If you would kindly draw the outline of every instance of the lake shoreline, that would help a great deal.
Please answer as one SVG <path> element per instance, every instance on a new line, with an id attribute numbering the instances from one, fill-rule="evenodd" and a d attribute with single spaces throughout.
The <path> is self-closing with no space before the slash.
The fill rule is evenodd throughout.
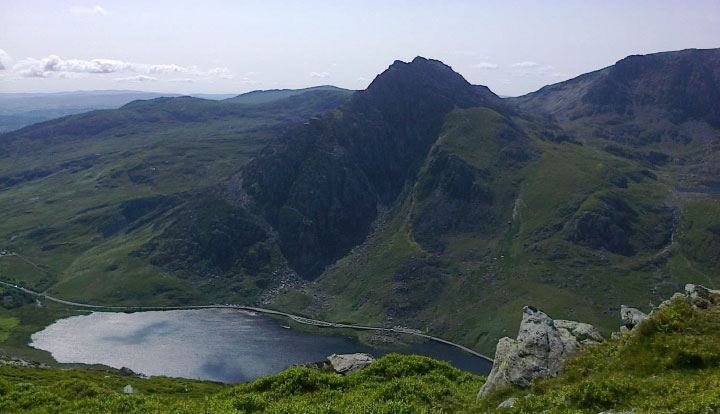
<path id="1" fill-rule="evenodd" d="M 113 371 L 126 367 L 139 374 L 203 380 L 226 383 L 241 383 L 278 372 L 291 366 L 321 361 L 333 353 L 367 352 L 377 357 L 393 352 L 418 354 L 447 360 L 457 367 L 481 375 L 486 375 L 492 365 L 451 346 L 428 341 L 404 346 L 370 346 L 361 342 L 355 335 L 349 337 L 337 331 L 344 328 L 333 329 L 331 333 L 309 333 L 294 329 L 286 329 L 280 320 L 263 315 L 224 309 L 209 310 L 188 310 L 127 312 L 96 312 L 61 319 L 31 336 L 30 347 L 48 351 L 61 367 L 85 365 L 98 367 L 107 366 Z"/>

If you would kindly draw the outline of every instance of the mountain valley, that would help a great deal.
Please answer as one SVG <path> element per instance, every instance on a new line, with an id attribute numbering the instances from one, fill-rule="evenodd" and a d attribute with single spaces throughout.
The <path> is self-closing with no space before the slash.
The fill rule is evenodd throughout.
<path id="1" fill-rule="evenodd" d="M 615 65 L 517 98 L 499 98 L 486 87 L 473 85 L 441 62 L 419 57 L 408 63 L 396 61 L 362 92 L 325 88 L 255 102 L 217 101 L 180 97 L 131 102 L 119 109 L 95 111 L 35 124 L 0 136 L 0 250 L 0 279 L 68 299 L 100 304 L 161 305 L 220 303 L 258 304 L 325 320 L 416 328 L 490 354 L 499 338 L 517 330 L 516 311 L 529 302 L 560 318 L 588 321 L 607 332 L 614 327 L 621 303 L 649 309 L 686 283 L 701 282 L 712 289 L 720 286 L 720 207 L 718 95 L 720 49 L 671 52 L 625 58 Z"/>

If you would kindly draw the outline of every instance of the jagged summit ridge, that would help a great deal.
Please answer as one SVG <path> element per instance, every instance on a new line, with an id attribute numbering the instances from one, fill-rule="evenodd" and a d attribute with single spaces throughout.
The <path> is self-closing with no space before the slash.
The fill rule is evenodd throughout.
<path id="1" fill-rule="evenodd" d="M 440 62 L 419 57 L 408 63 L 396 62 L 375 78 L 367 90 L 355 93 L 341 110 L 313 120 L 289 131 L 273 145 L 267 148 L 243 170 L 243 187 L 253 199 L 265 218 L 278 232 L 282 250 L 292 266 L 302 275 L 313 277 L 321 273 L 325 266 L 343 256 L 367 236 L 371 222 L 376 218 L 378 205 L 389 206 L 408 182 L 413 181 L 429 150 L 438 137 L 446 114 L 457 108 L 485 106 L 501 111 L 507 110 L 500 99 L 486 88 L 476 88 L 449 67 Z"/>

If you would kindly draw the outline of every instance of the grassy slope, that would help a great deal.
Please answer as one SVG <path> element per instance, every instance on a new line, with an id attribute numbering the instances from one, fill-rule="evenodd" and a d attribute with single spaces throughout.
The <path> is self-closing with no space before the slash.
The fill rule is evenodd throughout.
<path id="1" fill-rule="evenodd" d="M 720 307 L 716 297 L 716 304 L 705 310 L 693 308 L 683 297 L 655 314 L 651 320 L 640 327 L 637 335 L 626 335 L 620 339 L 606 341 L 601 345 L 589 347 L 577 357 L 569 361 L 562 374 L 555 378 L 535 382 L 529 393 L 532 397 L 522 398 L 528 391 L 506 389 L 490 395 L 480 405 L 491 412 L 528 413 L 595 413 L 608 410 L 660 414 L 671 413 L 704 414 L 717 413 L 720 407 Z M 513 395 L 520 397 L 513 410 L 493 410 L 501 401 Z"/>
<path id="2" fill-rule="evenodd" d="M 694 309 L 683 297 L 655 314 L 633 337 L 629 335 L 584 349 L 581 354 L 567 363 L 562 374 L 556 377 L 535 382 L 529 390 L 502 389 L 478 401 L 475 396 L 484 379 L 456 369 L 445 363 L 422 357 L 391 354 L 357 373 L 343 377 L 306 368 L 294 368 L 245 384 L 233 386 L 204 382 L 159 377 L 146 380 L 99 371 L 46 369 L 0 366 L 0 412 L 68 412 L 139 413 L 143 412 L 268 413 L 474 413 L 479 412 L 591 414 L 606 410 L 632 410 L 639 414 L 712 414 L 720 409 L 720 309 L 717 303 L 706 310 Z M 511 410 L 496 410 L 497 404 L 511 396 L 519 397 Z M 134 395 L 124 395 L 121 391 L 128 383 L 138 392 Z"/>
<path id="3" fill-rule="evenodd" d="M 281 413 L 385 413 L 454 412 L 474 403 L 476 389 L 482 385 L 483 379 L 456 369 L 445 363 L 422 357 L 391 354 L 358 373 L 342 377 L 305 368 L 295 368 L 239 386 L 224 386 L 212 383 L 185 380 L 158 378 L 143 380 L 100 372 L 48 370 L 34 368 L 0 367 L 0 412 L 63 412 L 144 413 L 148 412 L 207 413 L 247 413 L 258 412 Z M 139 392 L 135 395 L 122 395 L 122 389 L 128 383 Z"/>
<path id="4" fill-rule="evenodd" d="M 498 338 L 517 331 L 517 309 L 527 304 L 535 305 L 558 317 L 586 321 L 607 329 L 614 326 L 616 311 L 622 303 L 646 308 L 651 301 L 657 303 L 685 283 L 695 280 L 713 286 L 720 284 L 716 253 L 720 242 L 712 224 L 718 213 L 720 198 L 708 195 L 674 196 L 672 176 L 659 171 L 657 180 L 638 174 L 647 167 L 634 161 L 613 156 L 589 146 L 540 140 L 529 123 L 524 126 L 536 155 L 527 163 L 500 171 L 495 166 L 500 140 L 496 135 L 501 118 L 490 110 L 472 109 L 451 114 L 436 148 L 455 154 L 477 169 L 490 172 L 494 179 L 487 185 L 496 196 L 486 221 L 497 224 L 486 231 L 450 232 L 437 234 L 449 246 L 439 255 L 425 250 L 413 240 L 413 230 L 407 219 L 419 206 L 413 204 L 413 190 L 390 211 L 381 229 L 365 246 L 329 268 L 319 281 L 319 288 L 333 297 L 320 315 L 340 321 L 361 321 L 381 322 L 393 308 L 401 308 L 401 322 L 416 328 L 425 328 L 490 354 Z M 602 199 L 609 197 L 625 201 L 638 215 L 633 220 L 633 234 L 630 240 L 637 254 L 626 256 L 578 245 L 567 240 L 572 220 L 586 212 L 602 208 Z M 431 286 L 409 293 L 400 288 L 397 271 L 411 267 L 418 280 Z M 440 262 L 441 283 L 435 285 L 418 262 L 429 261 Z M 672 245 L 658 242 L 671 234 L 672 207 L 677 208 L 678 228 Z M 612 184 L 611 177 L 629 177 L 626 189 Z"/>
<path id="5" fill-rule="evenodd" d="M 174 303 L 203 299 L 206 294 L 187 281 L 179 279 L 141 259 L 130 254 L 160 232 L 177 211 L 168 207 L 152 218 L 144 217 L 112 235 L 103 236 L 103 228 L 118 215 L 122 202 L 143 197 L 158 196 L 174 196 L 178 199 L 177 210 L 192 192 L 212 187 L 237 171 L 257 151 L 289 125 L 307 118 L 344 99 L 345 94 L 328 91 L 317 91 L 266 104 L 246 105 L 186 98 L 133 103 L 116 111 L 99 111 L 28 128 L 16 137 L 5 136 L 2 141 L 3 157 L 0 175 L 11 176 L 36 168 L 49 169 L 50 175 L 25 181 L 0 191 L 0 248 L 10 250 L 18 255 L 0 257 L 0 279 L 21 282 L 29 287 L 65 298 L 104 303 Z M 92 132 L 95 125 L 105 125 L 98 133 Z"/>
<path id="6" fill-rule="evenodd" d="M 298 89 L 284 89 L 266 90 L 252 91 L 230 98 L 226 99 L 226 101 L 231 102 L 249 104 L 258 104 L 272 102 L 281 99 L 293 96 L 309 91 L 325 90 L 351 95 L 354 91 L 340 88 L 333 86 L 327 85 L 325 86 L 321 86 Z"/>

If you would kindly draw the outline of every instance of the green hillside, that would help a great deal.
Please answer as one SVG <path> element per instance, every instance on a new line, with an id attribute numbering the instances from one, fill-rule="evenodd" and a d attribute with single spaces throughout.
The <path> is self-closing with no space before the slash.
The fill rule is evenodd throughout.
<path id="1" fill-rule="evenodd" d="M 311 91 L 323 91 L 332 92 L 341 95 L 349 95 L 353 93 L 353 91 L 328 85 L 320 86 L 298 89 L 282 89 L 258 90 L 245 93 L 225 100 L 227 102 L 250 104 L 259 104 L 272 102 Z"/>
<path id="2" fill-rule="evenodd" d="M 585 348 L 577 357 L 568 361 L 562 375 L 535 382 L 529 390 L 501 389 L 480 400 L 475 395 L 485 379 L 456 369 L 446 363 L 419 356 L 388 355 L 358 372 L 345 376 L 298 367 L 245 384 L 232 386 L 213 383 L 160 377 L 145 379 L 101 371 L 46 369 L 6 365 L 0 367 L 0 411 L 21 413 L 71 412 L 98 413 L 353 413 L 474 413 L 478 412 L 533 413 L 596 413 L 607 410 L 631 410 L 638 414 L 712 414 L 720 409 L 720 313 L 717 302 L 706 309 L 693 308 L 683 296 L 658 312 L 640 327 L 638 333 Z M 519 398 L 511 409 L 497 409 L 498 403 L 512 396 Z M 127 384 L 133 388 L 134 394 L 122 393 Z"/>
<path id="3" fill-rule="evenodd" d="M 502 100 L 485 87 L 472 85 L 442 62 L 419 57 L 410 62 L 393 62 L 366 90 L 352 93 L 324 87 L 265 103 L 247 104 L 184 97 L 133 102 L 117 110 L 97 111 L 34 125 L 0 137 L 0 249 L 10 251 L 0 258 L 0 278 L 71 300 L 108 304 L 256 303 L 332 321 L 400 325 L 423 330 L 490 354 L 499 338 L 516 331 L 515 310 L 532 303 L 559 318 L 584 320 L 609 331 L 621 303 L 648 309 L 691 280 L 716 289 L 720 284 L 720 210 L 716 162 L 720 140 L 715 102 L 702 100 L 705 91 L 713 92 L 718 50 L 672 52 L 624 59 L 616 65 L 516 99 Z"/>
<path id="4" fill-rule="evenodd" d="M 48 290 L 62 297 L 107 303 L 182 303 L 190 301 L 210 301 L 202 289 L 137 256 L 136 251 L 167 226 L 169 222 L 201 193 L 211 192 L 285 128 L 340 105 L 346 98 L 324 91 L 315 91 L 260 105 L 245 105 L 189 98 L 165 98 L 131 103 L 118 110 L 96 111 L 34 125 L 0 137 L 0 189 L 0 249 L 12 252 L 0 258 L 0 279 L 21 283 L 40 291 Z"/>

